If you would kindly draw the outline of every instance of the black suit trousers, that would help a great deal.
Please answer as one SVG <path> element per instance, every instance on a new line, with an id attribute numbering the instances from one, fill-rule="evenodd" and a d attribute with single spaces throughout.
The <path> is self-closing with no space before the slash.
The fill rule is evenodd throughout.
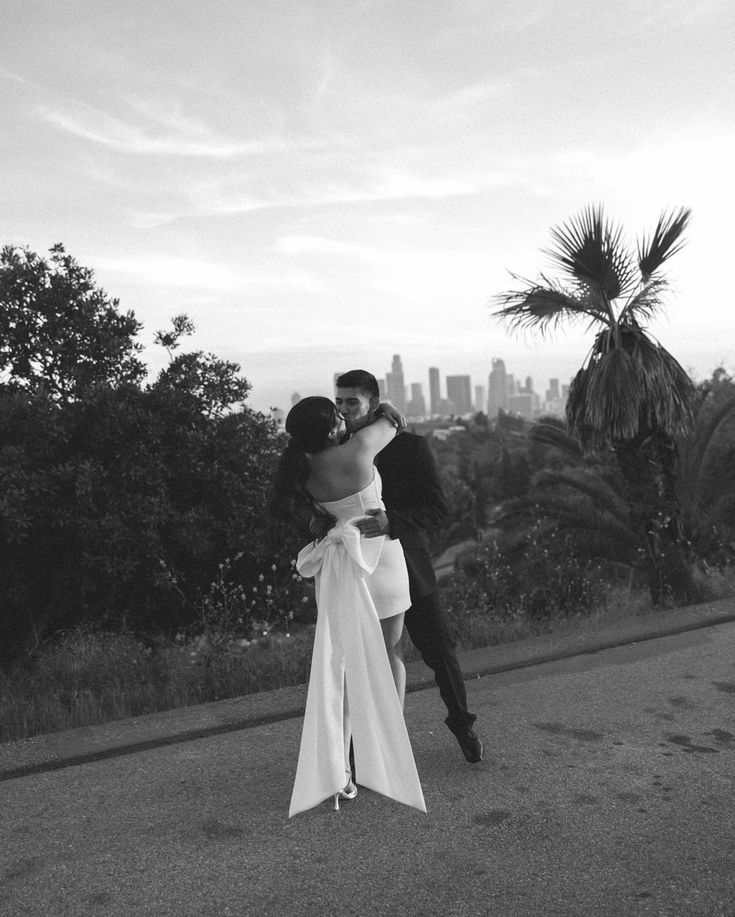
<path id="1" fill-rule="evenodd" d="M 440 695 L 448 710 L 448 717 L 444 720 L 450 730 L 456 734 L 460 733 L 471 727 L 477 717 L 467 711 L 467 696 L 462 672 L 454 650 L 455 644 L 450 635 L 437 590 L 416 599 L 405 615 L 404 623 L 410 637 L 427 666 L 433 671 Z"/>

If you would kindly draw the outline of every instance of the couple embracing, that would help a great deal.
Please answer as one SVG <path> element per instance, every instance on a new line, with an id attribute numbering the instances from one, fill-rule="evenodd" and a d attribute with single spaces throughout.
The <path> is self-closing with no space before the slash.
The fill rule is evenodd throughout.
<path id="1" fill-rule="evenodd" d="M 400 641 L 404 625 L 426 664 L 432 669 L 448 714 L 446 721 L 468 762 L 480 762 L 484 749 L 472 726 L 476 717 L 468 711 L 464 682 L 439 599 L 425 529 L 445 518 L 446 506 L 431 449 L 424 438 L 404 431 L 406 419 L 389 403 L 381 403 L 376 378 L 364 370 L 354 370 L 337 377 L 335 402 L 319 397 L 304 398 L 291 409 L 285 423 L 290 440 L 279 465 L 273 504 L 280 515 L 307 506 L 317 538 L 300 552 L 296 564 L 301 575 L 315 579 L 318 614 L 303 731 L 289 815 L 294 815 L 327 800 L 353 799 L 357 793 L 357 783 L 424 811 L 425 804 L 403 716 L 406 677 Z"/>

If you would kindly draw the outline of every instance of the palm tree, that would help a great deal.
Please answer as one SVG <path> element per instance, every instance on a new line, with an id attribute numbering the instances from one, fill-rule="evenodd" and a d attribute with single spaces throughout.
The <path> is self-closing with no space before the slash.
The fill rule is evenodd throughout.
<path id="1" fill-rule="evenodd" d="M 701 399 L 692 432 L 680 445 L 679 473 L 677 486 L 685 529 L 698 557 L 705 565 L 733 562 L 735 543 L 735 388 L 722 369 L 717 369 L 714 375 L 714 391 L 707 382 L 700 386 Z"/>
<path id="2" fill-rule="evenodd" d="M 629 506 L 622 491 L 622 481 L 614 459 L 609 453 L 583 453 L 578 440 L 555 423 L 540 421 L 532 426 L 528 433 L 529 442 L 543 449 L 544 463 L 533 475 L 530 488 L 523 496 L 504 501 L 488 522 L 505 532 L 522 536 L 538 528 L 544 532 L 557 534 L 556 544 L 565 550 L 565 546 L 572 546 L 577 557 L 596 562 L 604 561 L 610 569 L 629 571 L 639 563 L 636 539 L 631 529 Z"/>
<path id="3" fill-rule="evenodd" d="M 589 355 L 571 384 L 566 412 L 570 432 L 578 437 L 584 449 L 613 449 L 626 485 L 633 526 L 645 544 L 650 592 L 655 605 L 683 605 L 699 598 L 692 579 L 674 486 L 677 460 L 675 439 L 690 429 L 696 389 L 681 365 L 642 326 L 660 310 L 667 282 L 660 269 L 681 248 L 691 212 L 686 208 L 661 215 L 653 234 L 638 241 L 635 252 L 624 242 L 622 228 L 607 219 L 601 205 L 590 207 L 552 231 L 553 247 L 547 252 L 562 275 L 561 281 L 542 276 L 534 283 L 513 275 L 522 288 L 498 294 L 496 301 L 502 307 L 495 313 L 516 331 L 529 329 L 545 335 L 561 323 L 581 321 L 596 333 Z"/>

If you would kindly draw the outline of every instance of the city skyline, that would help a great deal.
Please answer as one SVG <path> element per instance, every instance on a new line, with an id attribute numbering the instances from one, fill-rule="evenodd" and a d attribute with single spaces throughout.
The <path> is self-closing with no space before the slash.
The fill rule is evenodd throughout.
<path id="1" fill-rule="evenodd" d="M 447 374 L 442 378 L 441 367 L 429 367 L 423 380 L 408 379 L 403 368 L 402 354 L 392 354 L 390 369 L 383 376 L 374 372 L 381 396 L 413 418 L 458 416 L 465 417 L 480 411 L 491 417 L 497 416 L 498 410 L 531 418 L 542 413 L 562 415 L 570 381 L 553 375 L 542 382 L 530 376 L 521 377 L 506 371 L 505 362 L 502 358 L 492 358 L 490 368 L 483 383 L 477 383 L 470 374 Z M 332 372 L 332 381 L 348 369 L 343 368 Z M 482 406 L 478 407 L 478 392 L 482 392 Z M 309 394 L 324 394 L 331 398 L 333 393 L 324 391 Z M 291 405 L 296 399 L 296 395 L 303 396 L 299 391 L 291 396 Z M 536 392 L 534 385 L 542 385 L 541 389 Z M 494 385 L 494 378 L 501 381 Z"/>

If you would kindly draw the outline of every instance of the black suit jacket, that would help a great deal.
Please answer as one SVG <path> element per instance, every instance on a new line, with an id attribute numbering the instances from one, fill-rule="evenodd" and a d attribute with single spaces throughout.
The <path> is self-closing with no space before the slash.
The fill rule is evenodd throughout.
<path id="1" fill-rule="evenodd" d="M 434 591 L 436 584 L 426 532 L 429 526 L 439 524 L 447 515 L 447 507 L 440 482 L 436 462 L 426 438 L 405 432 L 395 437 L 377 456 L 375 462 L 383 483 L 382 495 L 390 525 L 390 537 L 400 539 L 406 560 L 412 601 Z"/>

